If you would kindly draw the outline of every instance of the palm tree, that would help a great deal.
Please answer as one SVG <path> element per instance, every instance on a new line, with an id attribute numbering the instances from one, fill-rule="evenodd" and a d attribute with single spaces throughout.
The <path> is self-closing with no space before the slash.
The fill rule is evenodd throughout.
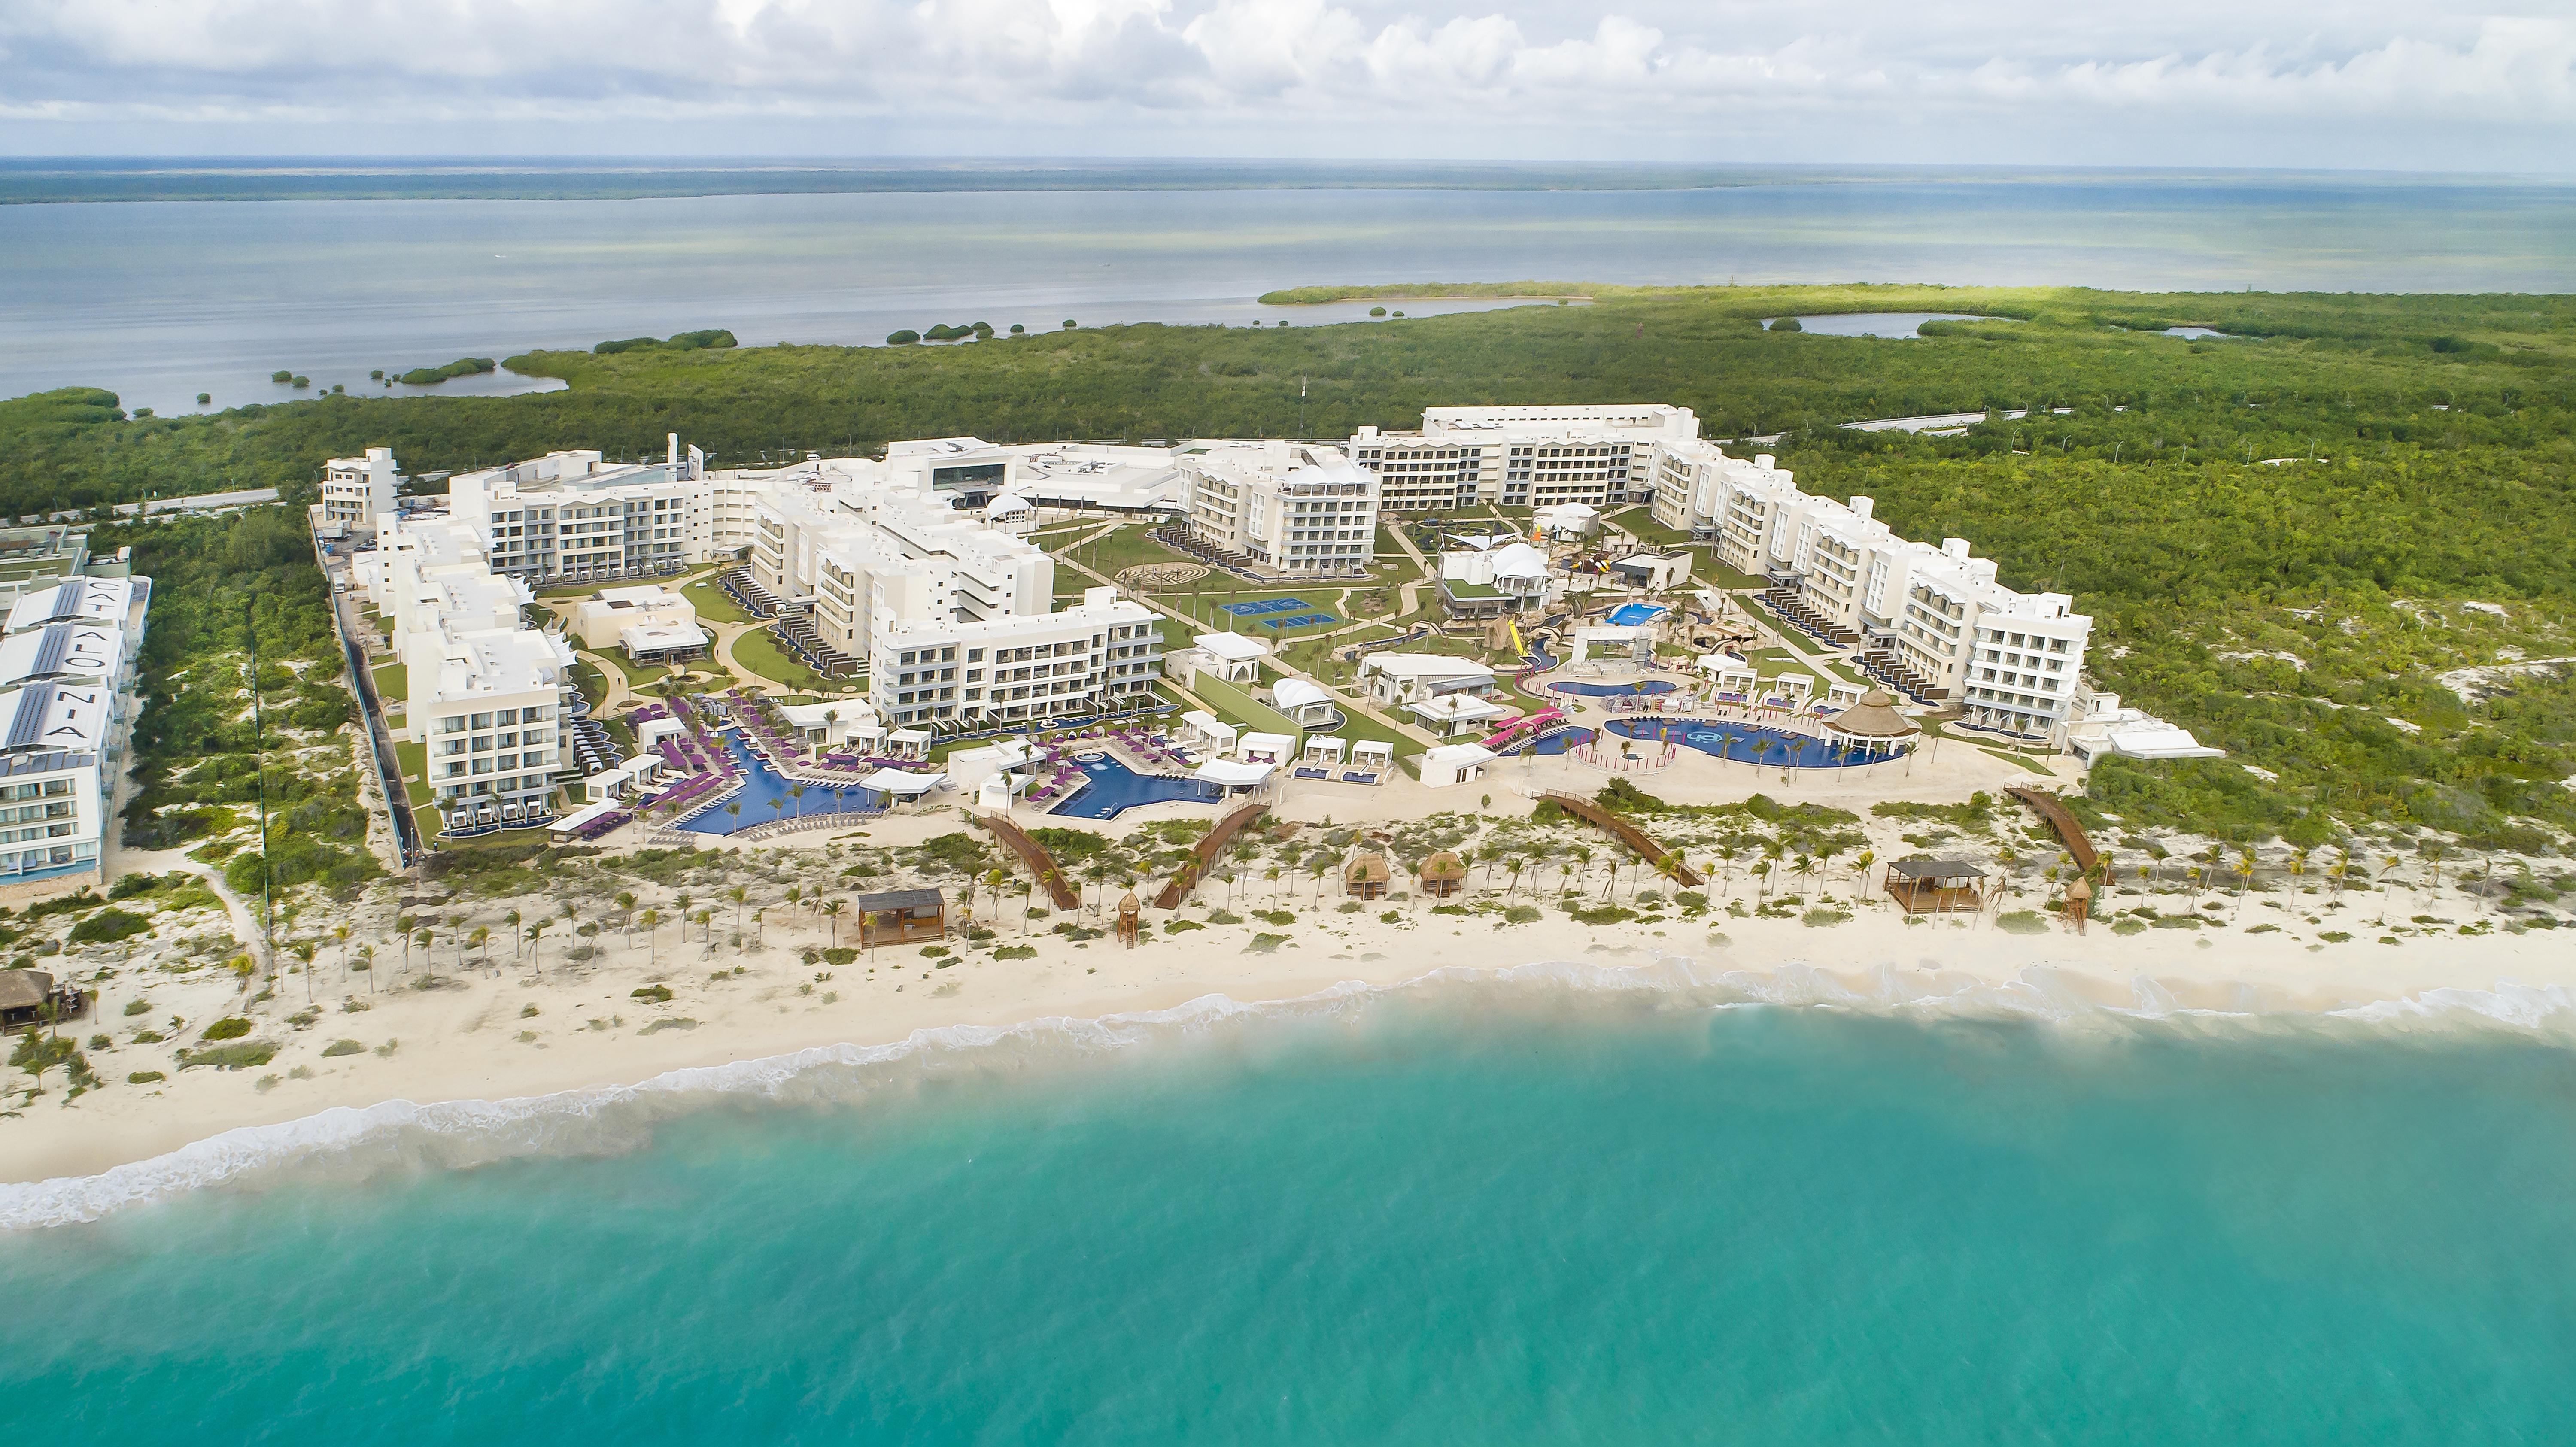
<path id="1" fill-rule="evenodd" d="M 348 944 L 352 931 L 350 926 L 344 923 L 333 927 L 333 936 L 340 948 L 342 964 L 342 978 L 344 983 L 348 972 Z"/>
<path id="2" fill-rule="evenodd" d="M 304 939 L 291 944 L 289 950 L 299 961 L 307 983 L 308 1005 L 312 1002 L 311 965 L 319 944 L 318 940 Z"/>
<path id="3" fill-rule="evenodd" d="M 774 796 L 768 801 L 768 805 L 773 811 L 773 823 L 782 817 L 787 801 L 783 796 Z"/>
<path id="4" fill-rule="evenodd" d="M 796 805 L 796 811 L 801 819 L 803 813 L 801 805 L 801 801 L 807 790 L 807 786 L 800 782 L 791 785 L 787 792 L 789 797 Z"/>
<path id="5" fill-rule="evenodd" d="M 479 926 L 472 931 L 468 942 L 479 955 L 483 952 L 488 941 L 490 932 L 488 928 Z M 488 958 L 484 961 L 488 966 Z"/>
<path id="6" fill-rule="evenodd" d="M 424 927 L 416 932 L 415 940 L 424 955 L 425 963 L 430 965 L 434 976 L 434 962 L 427 959 L 433 943 L 433 934 L 429 928 Z"/>
<path id="7" fill-rule="evenodd" d="M 648 968 L 652 968 L 657 962 L 657 928 L 661 917 L 656 909 L 647 908 L 641 912 L 639 923 L 643 924 L 647 932 L 648 950 Z"/>
<path id="8" fill-rule="evenodd" d="M 1869 874 L 1875 860 L 1874 851 L 1864 849 L 1855 857 L 1853 868 L 1856 896 L 1872 898 Z"/>
<path id="9" fill-rule="evenodd" d="M 520 958 L 522 913 L 514 908 L 506 913 L 503 918 L 504 924 L 509 927 L 512 934 L 514 946 L 514 963 Z"/>
<path id="10" fill-rule="evenodd" d="M 734 919 L 733 932 L 738 936 L 742 920 L 742 909 L 747 897 L 747 886 L 735 885 L 728 889 L 727 896 L 734 906 Z"/>
<path id="11" fill-rule="evenodd" d="M 541 971 L 541 937 L 552 922 L 549 920 L 540 920 L 526 926 L 521 932 L 529 946 L 531 967 Z"/>
<path id="12" fill-rule="evenodd" d="M 728 835 L 739 828 L 739 819 L 741 812 L 741 802 L 738 798 L 727 803 L 723 808 L 729 817 Z"/>
<path id="13" fill-rule="evenodd" d="M 821 912 L 831 923 L 831 942 L 833 947 L 837 947 L 837 919 L 844 911 L 844 904 L 842 900 L 835 898 L 822 905 Z"/>
<path id="14" fill-rule="evenodd" d="M 374 973 L 372 967 L 375 954 L 374 945 L 361 945 L 357 952 L 358 960 L 363 972 L 369 975 L 370 993 L 374 992 Z"/>
<path id="15" fill-rule="evenodd" d="M 627 947 L 631 949 L 634 914 L 637 897 L 632 891 L 621 891 L 614 898 L 621 911 L 621 922 L 626 934 Z"/>
<path id="16" fill-rule="evenodd" d="M 1733 840 L 1719 846 L 1716 852 L 1720 864 L 1722 892 L 1731 893 L 1731 870 L 1733 861 L 1741 850 L 1741 845 Z"/>

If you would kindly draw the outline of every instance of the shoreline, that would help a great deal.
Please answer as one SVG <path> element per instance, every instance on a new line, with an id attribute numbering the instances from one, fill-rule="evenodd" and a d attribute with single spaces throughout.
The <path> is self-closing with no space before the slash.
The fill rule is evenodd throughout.
<path id="1" fill-rule="evenodd" d="M 1034 959 L 981 962 L 950 979 L 910 958 L 900 984 L 847 982 L 850 999 L 814 980 L 718 976 L 664 1007 L 629 999 L 625 972 L 463 980 L 455 987 L 380 995 L 359 1019 L 400 1045 L 389 1054 L 352 1053 L 262 1091 L 245 1071 L 179 1073 L 160 1091 L 120 1086 L 66 1104 L 57 1087 L 0 1125 L 10 1149 L 0 1190 L 0 1229 L 81 1219 L 357 1142 L 366 1124 L 403 1125 L 447 1106 L 469 1132 L 554 1100 L 579 1112 L 606 1100 L 692 1087 L 693 1072 L 794 1073 L 799 1055 L 855 1063 L 1038 1031 L 1154 1025 L 1181 1012 L 1279 1009 L 1341 995 L 1513 977 L 1608 989 L 1698 986 L 1776 1003 L 2070 1018 L 2091 1012 L 2314 1016 L 2384 1004 L 2377 1022 L 2450 1008 L 2529 1028 L 2576 992 L 2576 957 L 2547 935 L 2411 941 L 2395 949 L 2360 939 L 2320 953 L 2282 936 L 2115 937 L 2108 929 L 2026 936 L 1949 919 L 1910 927 L 1883 910 L 1836 927 L 1808 928 L 1795 919 L 1741 919 L 1595 927 L 1560 918 L 1520 926 L 1416 915 L 1399 924 L 1328 913 L 1273 953 L 1236 952 L 1227 926 L 1124 950 L 1111 938 L 1084 943 L 1033 935 Z M 840 983 L 787 958 L 787 973 Z"/>

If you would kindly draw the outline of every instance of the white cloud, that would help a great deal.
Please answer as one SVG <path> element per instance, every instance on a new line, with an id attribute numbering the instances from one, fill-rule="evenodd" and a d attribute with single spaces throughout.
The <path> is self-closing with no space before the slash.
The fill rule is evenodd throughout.
<path id="1" fill-rule="evenodd" d="M 2372 164 L 2372 136 L 2428 141 L 2526 126 L 2544 148 L 2576 120 L 2576 24 L 2558 7 L 2433 16 L 2388 0 L 2354 0 L 2329 12 L 2275 0 L 2178 0 L 2115 19 L 2039 0 L 1940 10 L 1888 0 L 1785 6 L 1748 0 L 1616 0 L 1442 14 L 1360 0 L 214 0 L 0 0 L 0 147 L 24 149 L 12 126 L 184 126 L 216 121 L 370 122 L 392 111 L 432 123 L 583 123 L 623 115 L 715 135 L 743 116 L 885 123 L 916 137 L 974 134 L 981 148 L 1054 153 L 1144 148 L 1180 154 L 1279 150 L 1290 128 L 1373 154 L 1512 153 L 1862 159 L 1901 136 L 1919 159 L 1988 160 L 1997 137 L 2065 152 L 2106 136 L 2152 152 L 2158 136 L 2203 137 L 2233 126 L 2248 163 Z"/>

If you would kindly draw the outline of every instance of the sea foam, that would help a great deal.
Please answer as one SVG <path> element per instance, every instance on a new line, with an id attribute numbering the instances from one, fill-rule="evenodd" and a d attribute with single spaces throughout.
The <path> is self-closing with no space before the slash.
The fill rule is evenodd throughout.
<path id="1" fill-rule="evenodd" d="M 2491 990 L 2450 988 L 2325 1012 L 2189 1007 L 2152 978 L 2137 978 L 2128 1004 L 2104 1004 L 2071 986 L 2067 972 L 2036 965 L 2003 982 L 1956 971 L 1881 966 L 1855 974 L 1789 961 L 1767 970 L 1717 969 L 1680 954 L 1656 954 L 1642 964 L 1548 961 L 1505 967 L 1445 967 L 1390 986 L 1347 981 L 1307 996 L 1249 1003 L 1212 993 L 1170 1008 L 1090 1018 L 1045 1017 L 1007 1026 L 941 1026 L 883 1045 L 834 1044 L 724 1064 L 669 1071 L 642 1081 L 505 1099 L 335 1107 L 293 1121 L 229 1130 L 161 1155 L 89 1176 L 0 1185 L 0 1230 L 72 1225 L 209 1186 L 252 1187 L 293 1172 L 364 1176 L 398 1170 L 454 1170 L 531 1157 L 611 1154 L 642 1147 L 661 1123 L 730 1101 L 819 1106 L 850 1102 L 959 1069 L 992 1071 L 1203 1036 L 1243 1023 L 1352 1015 L 1381 1000 L 1459 996 L 1505 1005 L 1538 1002 L 1554 990 L 1625 999 L 1662 1009 L 1823 1008 L 1922 1018 L 2001 1018 L 2059 1025 L 2199 1022 L 2245 1026 L 2298 1023 L 2383 1029 L 2478 1027 L 2576 1037 L 2576 991 L 2504 983 Z"/>

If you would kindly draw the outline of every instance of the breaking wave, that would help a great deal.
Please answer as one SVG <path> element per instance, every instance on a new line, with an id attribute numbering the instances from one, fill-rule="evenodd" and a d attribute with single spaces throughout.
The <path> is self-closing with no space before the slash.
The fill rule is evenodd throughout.
<path id="1" fill-rule="evenodd" d="M 508 1099 L 338 1107 L 288 1122 L 229 1130 L 165 1154 L 89 1176 L 0 1185 L 0 1230 L 72 1225 L 207 1187 L 255 1187 L 290 1174 L 320 1170 L 358 1176 L 405 1170 L 453 1170 L 533 1157 L 613 1154 L 643 1147 L 659 1124 L 729 1102 L 828 1107 L 963 1071 L 992 1073 L 1219 1034 L 1251 1023 L 1351 1018 L 1392 999 L 1542 1009 L 1567 991 L 1664 1012 L 1754 1007 L 1826 1008 L 1916 1018 L 1989 1018 L 2116 1029 L 2179 1023 L 2228 1030 L 2280 1026 L 2410 1033 L 2463 1027 L 2546 1035 L 2576 1044 L 2576 989 L 2503 984 L 2491 990 L 2449 988 L 2325 1012 L 2282 1008 L 2248 990 L 2236 1007 L 2185 1006 L 2160 982 L 2140 976 L 2125 1003 L 2104 1003 L 2096 977 L 2036 966 L 2001 984 L 1957 971 L 1879 967 L 1857 977 L 1795 962 L 1760 971 L 1713 969 L 1681 955 L 1660 955 L 1641 965 L 1552 960 L 1510 967 L 1449 967 L 1385 987 L 1349 981 L 1298 999 L 1247 1004 L 1213 993 L 1169 1009 L 1081 1019 L 1049 1016 L 1006 1027 L 958 1026 L 924 1030 L 886 1046 L 828 1045 L 721 1065 L 671 1071 L 643 1081 Z"/>

